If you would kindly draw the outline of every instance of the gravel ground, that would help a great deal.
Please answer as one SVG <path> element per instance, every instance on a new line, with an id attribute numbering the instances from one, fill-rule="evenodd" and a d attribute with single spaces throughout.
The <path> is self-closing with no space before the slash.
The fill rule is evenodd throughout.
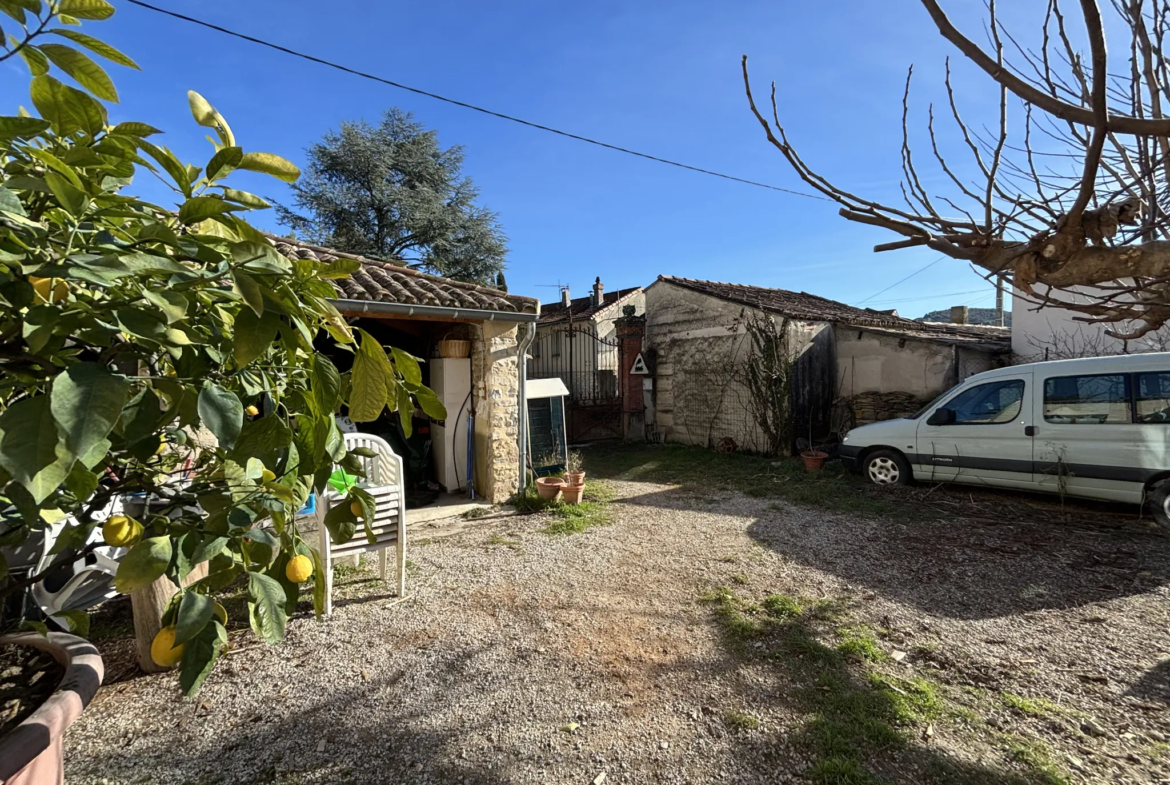
<path id="1" fill-rule="evenodd" d="M 702 596 L 719 586 L 756 601 L 771 593 L 840 602 L 852 622 L 876 631 L 887 671 L 931 679 L 957 711 L 912 732 L 914 742 L 880 759 L 876 769 L 896 782 L 1004 782 L 1012 773 L 1036 782 L 1170 783 L 1163 757 L 1170 748 L 1170 642 L 1166 641 L 1170 542 L 1139 529 L 1063 528 L 1015 521 L 902 524 L 842 516 L 734 494 L 698 495 L 665 485 L 614 481 L 613 525 L 559 538 L 543 534 L 540 515 L 486 520 L 454 536 L 411 546 L 410 599 L 399 603 L 388 586 L 361 572 L 344 578 L 333 618 L 320 622 L 305 614 L 290 622 L 287 641 L 271 650 L 244 634 L 194 700 L 181 699 L 174 675 L 129 677 L 105 687 L 66 737 L 68 782 L 84 783 L 753 783 L 804 782 L 813 754 L 800 740 L 813 715 L 808 706 L 793 700 L 793 676 L 780 662 L 732 647 Z M 1026 711 L 1007 703 L 1006 694 L 1047 701 Z M 755 717 L 758 728 L 735 727 L 728 713 Z M 1043 766 L 1019 749 L 1045 749 Z M 938 778 L 939 763 L 949 765 L 952 776 Z"/>

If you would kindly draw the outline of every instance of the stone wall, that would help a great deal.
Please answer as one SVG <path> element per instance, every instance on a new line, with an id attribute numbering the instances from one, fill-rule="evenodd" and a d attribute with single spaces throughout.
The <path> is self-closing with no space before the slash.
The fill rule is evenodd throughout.
<path id="1" fill-rule="evenodd" d="M 476 416 L 475 423 L 474 485 L 478 494 L 492 503 L 502 503 L 515 493 L 519 484 L 518 405 L 517 324 L 484 322 L 475 329 L 472 344 L 472 382 Z"/>

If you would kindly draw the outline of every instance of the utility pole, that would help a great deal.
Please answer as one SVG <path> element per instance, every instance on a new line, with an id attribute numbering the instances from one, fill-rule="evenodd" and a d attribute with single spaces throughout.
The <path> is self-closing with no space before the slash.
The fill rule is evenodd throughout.
<path id="1" fill-rule="evenodd" d="M 996 322 L 997 326 L 1001 327 L 1005 326 L 1004 301 L 1004 285 L 1002 277 L 997 277 L 996 282 L 997 289 L 996 292 Z"/>

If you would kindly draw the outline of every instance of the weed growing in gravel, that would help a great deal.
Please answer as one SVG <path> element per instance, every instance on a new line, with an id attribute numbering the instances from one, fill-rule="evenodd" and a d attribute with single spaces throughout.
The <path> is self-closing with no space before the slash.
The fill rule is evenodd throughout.
<path id="1" fill-rule="evenodd" d="M 837 646 L 837 650 L 846 655 L 853 656 L 873 662 L 881 662 L 887 659 L 887 655 L 880 648 L 872 632 L 860 625 L 849 625 L 838 629 L 838 634 L 842 636 L 842 640 Z"/>
<path id="2" fill-rule="evenodd" d="M 542 531 L 547 534 L 556 535 L 579 533 L 594 526 L 607 525 L 611 522 L 607 508 L 613 497 L 613 490 L 605 482 L 591 481 L 586 483 L 581 503 L 576 505 L 565 504 L 561 502 L 541 499 L 533 485 L 527 486 L 524 492 L 515 495 L 507 502 L 523 514 L 550 513 L 553 517 Z"/>
<path id="3" fill-rule="evenodd" d="M 522 542 L 518 539 L 511 539 L 497 532 L 492 534 L 487 541 L 488 546 L 505 546 L 518 551 Z"/>
<path id="4" fill-rule="evenodd" d="M 759 727 L 759 722 L 757 718 L 751 715 L 734 711 L 727 711 L 724 716 L 724 722 L 728 727 L 739 730 L 753 730 Z"/>
<path id="5" fill-rule="evenodd" d="M 462 518 L 469 520 L 477 519 L 489 516 L 494 514 L 498 511 L 493 507 L 475 507 L 463 513 Z"/>
<path id="6" fill-rule="evenodd" d="M 732 576 L 731 580 L 735 583 L 741 585 L 747 585 L 750 583 L 750 579 L 744 574 L 740 573 Z"/>
<path id="7" fill-rule="evenodd" d="M 1043 741 L 1031 739 L 1026 740 L 1016 739 L 1010 744 L 1009 753 L 1011 757 L 1030 769 L 1044 785 L 1067 785 L 1069 780 L 1055 763 L 1053 755 L 1049 747 Z"/>
<path id="8" fill-rule="evenodd" d="M 1000 697 L 1004 705 L 1023 714 L 1041 718 L 1057 715 L 1082 716 L 1083 712 L 1059 705 L 1043 698 L 1027 698 L 1008 692 L 1003 692 Z"/>

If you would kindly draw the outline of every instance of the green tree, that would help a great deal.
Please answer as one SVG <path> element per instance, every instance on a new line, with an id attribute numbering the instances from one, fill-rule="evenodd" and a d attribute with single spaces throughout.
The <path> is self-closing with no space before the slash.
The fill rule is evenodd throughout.
<path id="1" fill-rule="evenodd" d="M 506 241 L 496 214 L 476 204 L 478 191 L 470 179 L 460 173 L 464 157 L 461 146 L 441 149 L 435 131 L 428 131 L 409 114 L 394 107 L 385 112 L 379 125 L 345 122 L 307 150 L 308 162 L 306 175 L 292 186 L 297 211 L 278 204 L 278 219 L 312 242 L 349 252 L 387 260 L 398 259 L 417 269 L 490 286 L 505 263 Z"/>
<path id="2" fill-rule="evenodd" d="M 102 511 L 112 499 L 138 493 L 152 500 L 148 517 L 110 528 L 103 535 L 131 548 L 117 572 L 115 588 L 126 593 L 166 578 L 179 588 L 161 620 L 182 649 L 168 650 L 163 658 L 180 660 L 183 690 L 194 693 L 209 673 L 228 637 L 211 595 L 236 582 L 248 593 L 252 629 L 270 643 L 281 639 L 304 577 L 321 561 L 299 534 L 294 517 L 314 488 L 321 489 L 337 463 L 359 475 L 361 451 L 347 452 L 334 418 L 343 405 L 356 421 L 370 421 L 389 406 L 408 428 L 415 403 L 434 416 L 446 414 L 434 394 L 422 385 L 417 359 L 351 329 L 329 301 L 336 295 L 329 280 L 348 276 L 358 264 L 344 259 L 330 264 L 284 258 L 244 217 L 267 203 L 224 182 L 235 169 L 263 172 L 290 183 L 300 174 L 290 162 L 270 153 L 244 152 L 223 117 L 199 93 L 188 93 L 195 122 L 214 131 L 213 151 L 203 168 L 182 163 L 165 147 L 149 140 L 160 131 L 137 121 L 110 126 L 102 102 L 117 97 L 104 70 L 80 51 L 41 41 L 54 34 L 119 64 L 134 64 L 117 50 L 74 29 L 80 19 L 107 19 L 115 9 L 103 0 L 0 0 L 0 7 L 24 32 L 0 52 L 0 61 L 20 55 L 32 70 L 31 100 L 39 115 L 0 116 L 0 546 L 19 545 L 51 524 L 64 522 L 53 565 L 38 574 L 15 577 L 0 554 L 0 604 L 101 544 L 90 541 Z M 326 522 L 334 541 L 349 540 L 376 509 L 369 494 L 354 488 L 349 499 Z M 138 166 L 170 182 L 178 204 L 173 212 L 125 193 Z M 322 332 L 356 355 L 352 371 L 342 374 L 313 345 Z M 203 562 L 209 575 L 184 588 L 184 580 Z M 49 73 L 54 65 L 85 90 L 66 85 Z M 315 581 L 313 598 L 320 609 L 324 581 Z M 21 621 L 0 618 L 0 629 Z M 68 619 L 82 628 L 84 614 Z"/>
<path id="3" fill-rule="evenodd" d="M 509 291 L 504 273 L 502 270 L 496 274 L 495 286 L 499 290 L 506 293 Z"/>

